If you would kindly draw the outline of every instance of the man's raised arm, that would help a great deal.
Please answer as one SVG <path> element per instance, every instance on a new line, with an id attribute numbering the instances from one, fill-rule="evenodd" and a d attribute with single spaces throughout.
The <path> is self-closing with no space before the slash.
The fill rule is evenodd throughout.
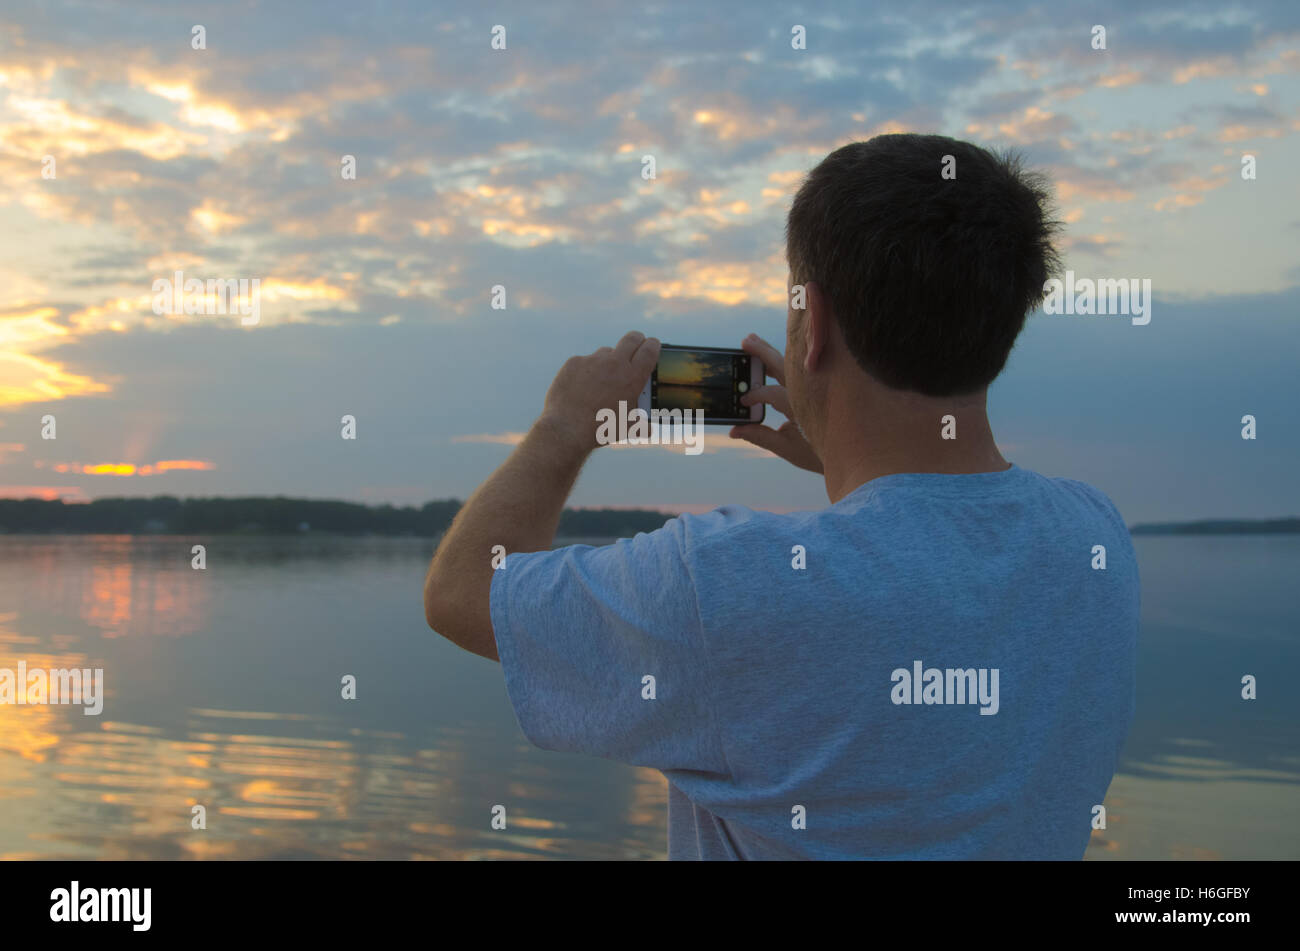
<path id="1" fill-rule="evenodd" d="M 545 550 L 551 547 L 563 507 L 586 459 L 596 447 L 596 413 L 603 408 L 617 408 L 620 400 L 634 404 L 659 357 L 659 340 L 631 331 L 614 348 L 604 347 L 587 356 L 569 358 L 548 389 L 543 413 L 503 465 L 475 491 L 456 516 L 435 552 L 424 585 L 425 616 L 430 628 L 468 651 L 494 660 L 498 659 L 489 605 L 494 546 L 503 546 L 506 553 Z"/>

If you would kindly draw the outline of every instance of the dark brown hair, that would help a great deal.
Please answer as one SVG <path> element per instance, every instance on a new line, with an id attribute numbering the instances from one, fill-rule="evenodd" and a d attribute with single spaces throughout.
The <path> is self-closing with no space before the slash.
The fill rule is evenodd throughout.
<path id="1" fill-rule="evenodd" d="M 889 134 L 839 147 L 811 171 L 796 196 L 787 219 L 787 256 L 794 284 L 820 284 L 850 349 L 863 369 L 885 385 L 931 396 L 963 395 L 987 386 L 1001 372 L 1029 311 L 1043 299 L 1044 283 L 1060 266 L 1052 241 L 1059 224 L 1051 216 L 1050 188 L 1043 176 L 1023 170 L 1018 155 L 994 153 L 969 143 L 937 135 Z M 942 177 L 947 155 L 955 177 Z"/>

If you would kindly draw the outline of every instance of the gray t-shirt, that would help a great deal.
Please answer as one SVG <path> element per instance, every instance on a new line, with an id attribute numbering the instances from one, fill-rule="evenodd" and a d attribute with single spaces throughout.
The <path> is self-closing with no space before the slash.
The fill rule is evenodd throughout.
<path id="1" fill-rule="evenodd" d="M 733 506 L 672 519 L 661 529 L 602 547 L 581 545 L 508 557 L 491 582 L 491 616 L 509 695 L 525 737 L 543 749 L 581 752 L 662 770 L 669 781 L 669 857 L 676 859 L 853 858 L 922 859 L 1079 859 L 1089 839 L 1094 807 L 1102 803 L 1134 713 L 1139 593 L 1137 565 L 1127 526 L 1104 494 L 1078 481 L 1048 478 L 1015 466 L 999 473 L 897 474 L 871 480 L 825 510 L 779 515 Z"/>

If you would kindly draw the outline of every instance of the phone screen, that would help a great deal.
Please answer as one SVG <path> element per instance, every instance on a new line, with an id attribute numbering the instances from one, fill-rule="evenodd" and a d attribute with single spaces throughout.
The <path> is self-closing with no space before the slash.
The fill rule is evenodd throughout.
<path id="1" fill-rule="evenodd" d="M 739 402 L 751 383 L 751 356 L 740 349 L 698 349 L 663 345 L 658 363 L 650 383 L 651 409 L 703 410 L 706 420 L 749 422 L 752 410 Z"/>

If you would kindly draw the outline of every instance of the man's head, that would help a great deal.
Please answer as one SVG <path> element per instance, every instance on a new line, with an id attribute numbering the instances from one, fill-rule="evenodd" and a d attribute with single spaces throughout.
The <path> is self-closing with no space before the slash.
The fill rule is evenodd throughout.
<path id="1" fill-rule="evenodd" d="M 982 393 L 1003 368 L 1028 313 L 1043 297 L 1043 285 L 1059 265 L 1051 240 L 1058 224 L 1050 218 L 1048 186 L 1042 177 L 1023 170 L 1014 155 L 1000 156 L 965 142 L 935 135 L 893 134 L 847 145 L 832 152 L 811 172 L 794 199 L 787 221 L 787 254 L 791 285 L 805 285 L 809 299 L 804 309 L 789 308 L 786 361 L 787 383 L 799 418 L 817 416 L 828 381 L 804 366 L 811 346 L 817 366 L 840 345 L 858 368 L 883 387 L 933 397 L 959 397 Z M 814 310 L 825 327 L 810 327 L 807 319 Z M 817 354 L 818 347 L 830 347 L 829 355 Z"/>

